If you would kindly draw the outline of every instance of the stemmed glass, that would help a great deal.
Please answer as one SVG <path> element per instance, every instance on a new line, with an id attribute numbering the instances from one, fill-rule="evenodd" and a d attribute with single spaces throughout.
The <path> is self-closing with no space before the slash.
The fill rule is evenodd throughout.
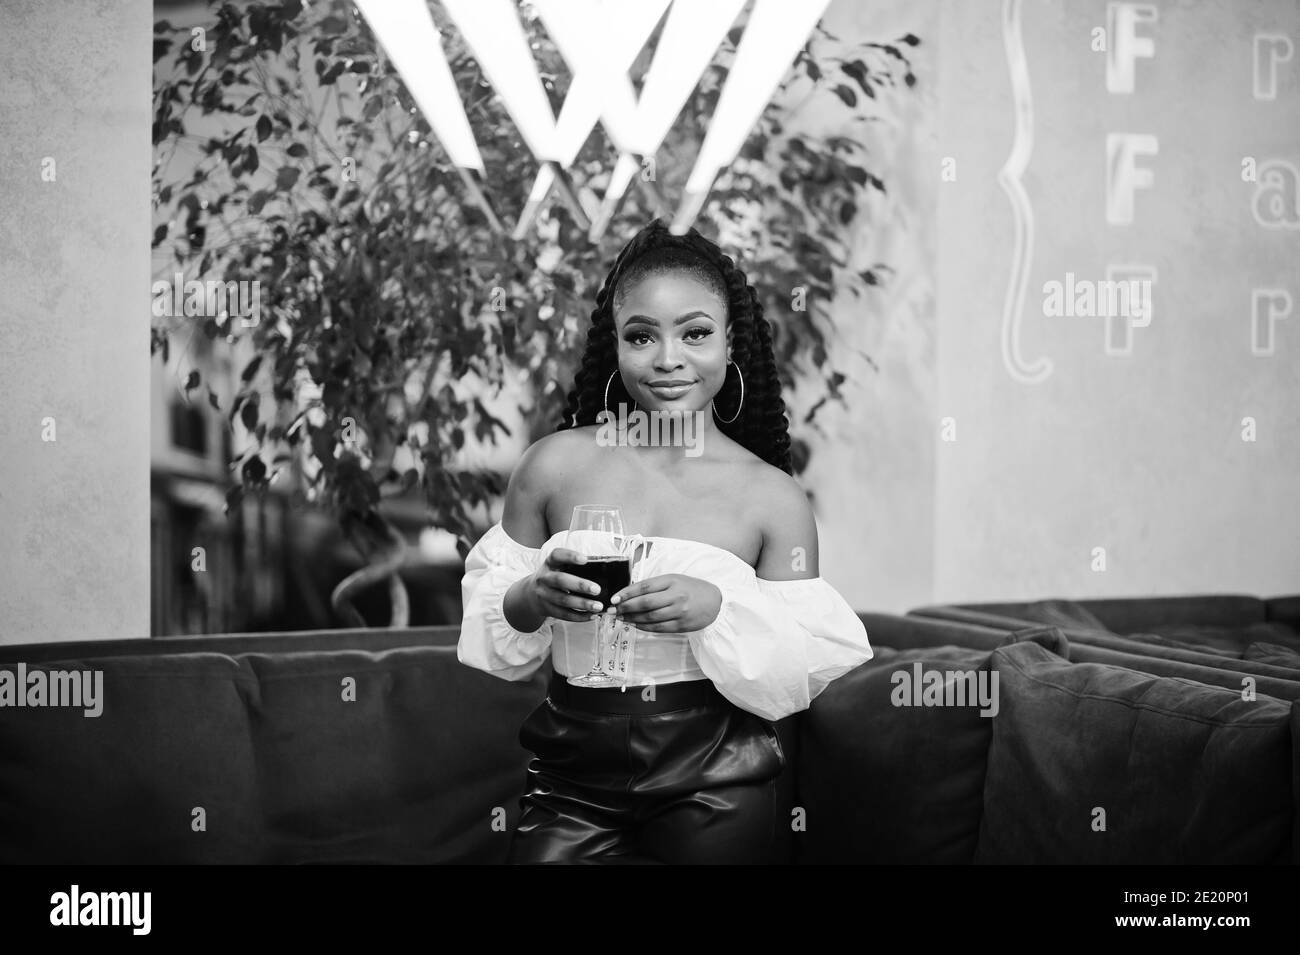
<path id="1" fill-rule="evenodd" d="M 591 598 L 603 605 L 596 626 L 595 660 L 591 669 L 583 676 L 569 676 L 567 683 L 583 687 L 606 687 L 621 686 L 620 682 L 609 675 L 604 666 L 605 638 L 609 615 L 610 597 L 630 584 L 630 547 L 643 540 L 638 534 L 629 539 L 625 534 L 621 510 L 615 505 L 579 505 L 574 508 L 564 546 L 586 556 L 585 563 L 557 563 L 556 567 L 563 572 L 590 580 L 600 587 L 600 594 Z"/>

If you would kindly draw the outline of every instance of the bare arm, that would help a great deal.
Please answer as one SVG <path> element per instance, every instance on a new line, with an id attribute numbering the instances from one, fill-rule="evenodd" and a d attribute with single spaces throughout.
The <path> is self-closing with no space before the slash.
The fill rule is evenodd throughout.
<path id="1" fill-rule="evenodd" d="M 545 438 L 533 444 L 526 450 L 511 476 L 508 484 L 502 521 L 503 528 L 512 539 L 527 547 L 540 547 L 548 539 L 545 512 L 549 493 L 544 476 L 547 453 Z M 504 615 L 511 626 L 523 632 L 534 632 L 545 622 L 546 615 L 531 593 L 530 578 L 522 578 L 506 592 L 503 608 Z"/>
<path id="2" fill-rule="evenodd" d="M 761 578 L 774 581 L 816 578 L 819 574 L 817 527 L 811 505 L 804 491 L 791 476 L 782 473 L 776 476 L 766 498 L 768 504 L 764 509 L 763 545 L 755 574 Z"/>
<path id="3" fill-rule="evenodd" d="M 599 589 L 586 580 L 556 571 L 551 565 L 551 561 L 580 561 L 582 555 L 557 547 L 537 572 L 516 582 L 506 593 L 503 603 L 503 612 L 509 625 L 523 632 L 534 632 L 550 617 L 576 622 L 589 620 L 600 605 L 569 592 L 583 591 L 599 593 Z M 561 432 L 539 440 L 524 453 L 509 482 L 502 521 L 503 528 L 513 540 L 528 547 L 541 547 L 549 537 L 545 514 L 558 463 L 563 460 L 569 436 Z"/>

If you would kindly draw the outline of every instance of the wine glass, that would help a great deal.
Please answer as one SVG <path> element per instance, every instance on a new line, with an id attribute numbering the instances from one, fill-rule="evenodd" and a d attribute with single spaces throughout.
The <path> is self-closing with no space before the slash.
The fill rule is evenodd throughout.
<path id="1" fill-rule="evenodd" d="M 621 685 L 604 669 L 604 648 L 610 597 L 630 584 L 630 564 L 621 509 L 611 505 L 579 505 L 574 508 L 570 526 L 563 546 L 586 556 L 585 563 L 555 563 L 556 570 L 592 581 L 600 587 L 600 593 L 592 598 L 603 606 L 597 622 L 595 642 L 595 660 L 591 669 L 583 676 L 570 676 L 566 682 L 580 687 L 609 687 Z"/>
<path id="2" fill-rule="evenodd" d="M 616 629 L 610 645 L 613 651 L 613 657 L 610 663 L 611 670 L 618 678 L 620 687 L 625 691 L 633 677 L 634 669 L 632 665 L 635 653 L 635 629 L 633 625 L 624 620 Z M 653 543 L 639 535 L 633 535 L 627 539 L 625 550 L 629 554 L 631 583 L 636 583 L 644 578 L 646 571 L 646 561 Z"/>

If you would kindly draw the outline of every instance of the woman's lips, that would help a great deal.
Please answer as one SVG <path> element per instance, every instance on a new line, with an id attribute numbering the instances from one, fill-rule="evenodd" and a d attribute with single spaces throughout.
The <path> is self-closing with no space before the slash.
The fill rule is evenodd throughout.
<path id="1" fill-rule="evenodd" d="M 688 392 L 692 388 L 694 383 L 688 383 L 679 385 L 649 385 L 650 390 L 660 397 L 671 400 L 679 398 Z"/>

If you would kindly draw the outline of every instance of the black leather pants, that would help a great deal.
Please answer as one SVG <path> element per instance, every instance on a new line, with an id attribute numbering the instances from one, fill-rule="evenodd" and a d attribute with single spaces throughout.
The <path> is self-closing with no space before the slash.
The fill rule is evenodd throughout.
<path id="1" fill-rule="evenodd" d="M 522 745 L 535 754 L 528 767 L 528 785 L 508 858 L 511 863 L 574 863 L 765 864 L 771 862 L 778 808 L 776 779 L 786 764 L 780 743 L 770 723 L 733 705 L 707 680 L 655 686 L 652 700 L 642 687 L 599 689 L 571 687 L 563 676 L 553 675 L 548 697 L 526 720 L 518 736 Z"/>

